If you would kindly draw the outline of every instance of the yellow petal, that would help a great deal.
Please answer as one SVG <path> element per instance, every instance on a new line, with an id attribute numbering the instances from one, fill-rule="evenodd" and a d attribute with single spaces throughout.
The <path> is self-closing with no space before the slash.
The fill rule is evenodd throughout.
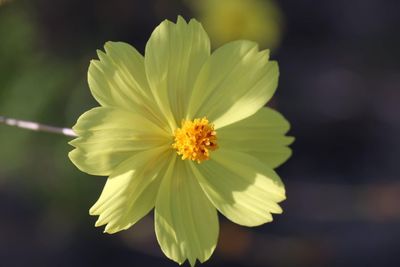
<path id="1" fill-rule="evenodd" d="M 278 203 L 285 199 L 285 189 L 278 175 L 270 168 L 263 164 L 255 158 L 243 153 L 220 149 L 212 154 L 212 159 L 200 164 L 191 163 L 191 167 L 201 186 L 214 206 L 225 216 L 232 221 L 238 224 L 248 226 L 255 226 L 272 221 L 272 217 L 271 213 L 279 213 L 283 212 Z"/>
<path id="2" fill-rule="evenodd" d="M 148 84 L 145 72 L 143 56 L 134 48 L 128 44 L 121 42 L 107 42 L 105 45 L 105 52 L 98 51 L 99 60 L 92 60 L 89 67 L 88 74 L 88 80 L 89 86 L 94 97 L 102 106 L 119 108 L 138 113 L 157 122 L 165 124 L 166 122 L 162 120 L 163 117 L 155 103 Z"/>
<path id="3" fill-rule="evenodd" d="M 243 119 L 252 115 L 262 107 L 273 95 L 277 86 L 278 78 L 278 68 L 277 63 L 268 61 L 269 57 L 269 51 L 263 51 L 259 52 L 257 44 L 250 41 L 236 41 L 227 44 L 216 50 L 209 59 L 203 66 L 195 85 L 193 93 L 190 99 L 188 115 L 189 118 L 194 118 L 206 116 L 209 120 L 214 122 L 216 129 Z"/>
<path id="4" fill-rule="evenodd" d="M 132 156 L 138 151 L 153 148 L 170 143 L 170 137 L 168 133 L 141 115 L 120 110 L 108 107 L 98 107 L 88 111 L 81 116 L 73 128 L 74 131 L 79 137 L 69 143 L 76 148 L 69 153 L 69 157 L 74 164 L 81 170 L 90 174 L 97 175 L 110 175 L 116 166 L 128 158 Z"/>
<path id="5" fill-rule="evenodd" d="M 201 262 L 206 261 L 211 255 L 216 247 L 219 228 L 218 219 L 216 210 L 209 201 L 200 187 L 189 167 L 187 162 L 177 159 L 176 161 L 172 161 L 168 170 L 163 179 L 156 202 L 155 213 L 155 225 L 157 238 L 161 248 L 167 257 L 181 264 L 187 259 L 193 267 L 197 259 Z M 178 158 L 175 155 L 174 159 Z"/>
<path id="6" fill-rule="evenodd" d="M 176 24 L 166 20 L 157 27 L 152 34 L 146 46 L 145 59 L 145 66 L 148 80 L 152 91 L 164 115 L 169 119 L 171 128 L 174 130 L 185 116 L 188 102 L 194 83 L 200 69 L 210 54 L 210 43 L 207 35 L 201 25 L 196 20 L 192 20 L 188 23 L 180 16 Z"/>
<path id="7" fill-rule="evenodd" d="M 119 165 L 108 179 L 98 201 L 94 204 L 90 210 L 90 215 L 100 215 L 95 226 L 101 226 L 106 224 L 105 232 L 110 233 L 114 233 L 128 228 L 134 224 L 149 212 L 155 206 L 155 201 L 162 175 L 163 175 L 167 166 L 166 161 L 167 157 L 165 151 L 159 148 L 139 153 Z"/>
<path id="8" fill-rule="evenodd" d="M 267 164 L 269 167 L 274 168 L 285 162 L 291 155 L 291 149 L 286 146 L 293 142 L 294 138 L 292 137 L 284 136 L 290 127 L 289 123 L 280 113 L 269 108 L 261 108 L 257 113 L 245 119 L 222 128 L 218 130 L 218 140 L 220 148 L 226 148 L 247 153 L 257 158 L 262 162 Z"/>

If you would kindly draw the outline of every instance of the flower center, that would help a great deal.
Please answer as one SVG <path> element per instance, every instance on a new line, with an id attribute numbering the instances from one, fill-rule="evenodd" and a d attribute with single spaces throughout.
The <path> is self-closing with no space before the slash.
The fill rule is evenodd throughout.
<path id="1" fill-rule="evenodd" d="M 181 128 L 175 129 L 174 140 L 175 141 L 172 145 L 172 148 L 176 149 L 178 155 L 182 155 L 182 160 L 188 159 L 191 160 L 196 161 L 199 163 L 205 160 L 208 160 L 210 151 L 214 151 L 218 148 L 217 143 L 216 131 L 214 129 L 214 125 L 209 122 L 206 117 L 201 119 L 189 120 L 183 120 Z"/>

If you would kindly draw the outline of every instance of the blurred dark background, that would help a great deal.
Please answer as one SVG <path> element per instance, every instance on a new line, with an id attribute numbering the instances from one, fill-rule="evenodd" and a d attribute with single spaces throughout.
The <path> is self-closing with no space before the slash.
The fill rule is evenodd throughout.
<path id="1" fill-rule="evenodd" d="M 235 0 L 174 1 L 168 0 L 138 1 L 18 0 L 10 1 L 0 0 L 0 115 L 41 122 L 57 126 L 71 127 L 81 113 L 96 105 L 89 92 L 86 77 L 89 60 L 96 57 L 95 52 L 108 40 L 129 42 L 142 52 L 153 29 L 164 19 L 176 20 L 178 13 L 188 19 L 194 17 L 202 21 L 216 46 L 232 39 L 243 38 L 257 40 L 263 48 L 273 47 L 272 58 L 279 61 L 281 75 L 278 91 L 270 104 L 284 114 L 292 124 L 291 135 L 296 137 L 292 158 L 277 170 L 287 187 L 288 199 L 283 203 L 284 213 L 275 217 L 275 222 L 254 228 L 240 227 L 221 218 L 220 242 L 214 255 L 204 266 L 256 267 L 267 266 L 281 267 L 290 266 L 383 266 L 400 266 L 400 183 L 399 179 L 400 129 L 400 2 L 396 0 L 279 1 Z M 162 255 L 155 238 L 152 215 L 148 216 L 129 230 L 113 235 L 103 234 L 102 229 L 94 227 L 95 217 L 88 216 L 88 210 L 98 197 L 106 179 L 80 173 L 67 158 L 69 137 L 38 133 L 0 125 L 0 266 L 178 266 Z M 256 29 L 239 28 L 248 20 Z M 228 7 L 232 2 L 241 7 L 237 9 Z"/>

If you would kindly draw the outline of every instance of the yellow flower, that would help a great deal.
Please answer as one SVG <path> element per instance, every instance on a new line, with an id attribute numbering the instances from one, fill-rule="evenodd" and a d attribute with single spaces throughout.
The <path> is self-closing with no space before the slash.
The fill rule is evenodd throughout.
<path id="1" fill-rule="evenodd" d="M 211 54 L 209 38 L 199 22 L 192 20 L 188 23 L 180 16 L 176 24 L 169 21 L 162 22 L 153 32 L 147 44 L 144 57 L 128 44 L 119 42 L 109 42 L 105 44 L 105 52 L 98 51 L 99 60 L 92 60 L 88 72 L 88 81 L 92 94 L 101 106 L 89 110 L 80 117 L 73 129 L 79 137 L 69 143 L 75 147 L 69 154 L 70 159 L 80 170 L 93 175 L 109 176 L 101 196 L 90 210 L 90 215 L 99 215 L 96 226 L 106 225 L 105 232 L 112 233 L 129 228 L 154 208 L 156 236 L 163 252 L 171 259 L 181 264 L 187 259 L 193 266 L 198 259 L 202 263 L 210 257 L 216 246 L 219 229 L 217 210 L 233 222 L 247 226 L 254 226 L 272 221 L 271 213 L 282 213 L 278 203 L 285 199 L 285 189 L 280 179 L 273 169 L 285 161 L 292 153 L 287 146 L 294 138 L 284 136 L 290 125 L 279 113 L 263 106 L 272 96 L 276 88 L 278 79 L 278 65 L 268 60 L 268 51 L 259 51 L 256 43 L 248 41 L 237 41 L 225 45 Z"/>
<path id="2" fill-rule="evenodd" d="M 277 48 L 281 41 L 284 21 L 284 17 L 279 7 L 274 0 L 187 0 L 190 6 L 204 26 L 211 38 L 213 45 L 218 46 L 233 40 L 242 39 L 248 39 L 256 42 L 262 47 L 267 47 L 271 49 Z"/>

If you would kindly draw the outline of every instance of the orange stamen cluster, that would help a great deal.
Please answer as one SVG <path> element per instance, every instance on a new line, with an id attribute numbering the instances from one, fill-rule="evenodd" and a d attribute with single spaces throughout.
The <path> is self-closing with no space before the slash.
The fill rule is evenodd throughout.
<path id="1" fill-rule="evenodd" d="M 189 159 L 200 163 L 205 160 L 208 160 L 209 158 L 210 151 L 214 151 L 218 148 L 217 143 L 216 131 L 214 129 L 214 125 L 209 123 L 209 121 L 205 117 L 201 119 L 189 120 L 183 120 L 181 128 L 175 129 L 174 142 L 171 147 L 177 150 L 177 154 L 182 156 L 182 160 Z"/>

